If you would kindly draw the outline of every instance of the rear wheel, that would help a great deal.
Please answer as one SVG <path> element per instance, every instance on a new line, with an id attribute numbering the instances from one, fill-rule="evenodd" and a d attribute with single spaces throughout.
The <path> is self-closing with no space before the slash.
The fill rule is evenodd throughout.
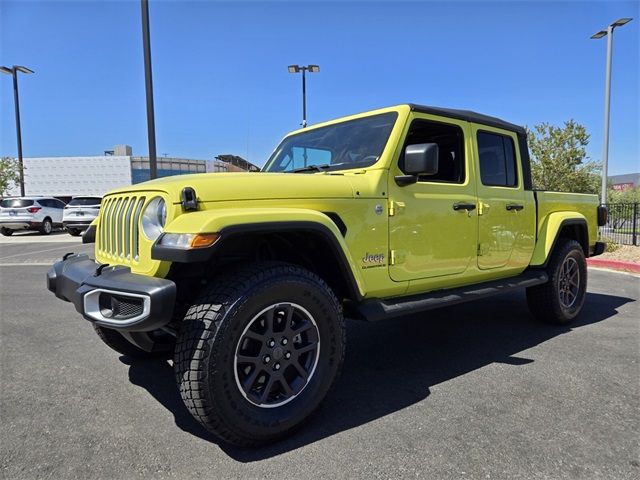
<path id="1" fill-rule="evenodd" d="M 43 221 L 41 226 L 39 230 L 42 235 L 48 235 L 52 232 L 53 228 L 53 225 L 51 219 L 47 217 Z"/>
<path id="2" fill-rule="evenodd" d="M 529 308 L 536 318 L 547 323 L 566 324 L 570 322 L 580 313 L 586 296 L 587 276 L 586 262 L 583 250 L 579 243 L 574 240 L 561 239 L 551 256 L 547 269 L 549 279 L 547 283 L 533 287 L 527 288 L 527 300 Z"/>
<path id="3" fill-rule="evenodd" d="M 173 350 L 173 342 L 169 342 L 164 338 L 157 338 L 157 342 L 155 342 L 153 351 L 149 352 L 138 347 L 127 340 L 122 334 L 115 330 L 103 327 L 93 324 L 93 326 L 100 339 L 110 348 L 123 355 L 138 359 L 153 358 L 170 358 Z M 153 332 L 147 334 L 150 340 L 153 339 Z"/>
<path id="4" fill-rule="evenodd" d="M 0 232 L 3 236 L 10 236 L 13 234 L 13 230 L 6 228 L 2 228 L 1 227 Z"/>
<path id="5" fill-rule="evenodd" d="M 341 308 L 334 294 L 324 282 L 313 273 L 293 265 L 265 263 L 236 271 L 206 287 L 189 309 L 178 331 L 174 361 L 174 367 L 180 393 L 188 410 L 208 430 L 226 442 L 242 446 L 249 446 L 272 441 L 289 433 L 303 422 L 318 406 L 334 383 L 343 363 L 345 344 L 345 328 Z"/>

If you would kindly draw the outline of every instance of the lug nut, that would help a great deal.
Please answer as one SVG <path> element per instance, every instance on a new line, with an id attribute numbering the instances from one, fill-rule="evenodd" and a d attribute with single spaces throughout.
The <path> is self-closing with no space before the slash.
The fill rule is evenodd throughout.
<path id="1" fill-rule="evenodd" d="M 282 338 L 281 343 L 283 344 L 281 345 L 286 345 L 288 342 L 287 338 Z"/>
<path id="2" fill-rule="evenodd" d="M 291 352 L 286 352 L 285 354 L 285 358 L 288 359 L 291 357 Z"/>
<path id="3" fill-rule="evenodd" d="M 269 363 L 271 359 L 269 355 L 265 355 L 263 361 L 264 359 L 264 363 L 267 364 Z"/>
<path id="4" fill-rule="evenodd" d="M 268 346 L 271 347 L 275 346 L 275 342 L 272 338 L 268 343 Z"/>
<path id="5" fill-rule="evenodd" d="M 280 364 L 278 363 L 277 363 L 274 365 L 274 369 L 277 370 L 281 369 L 280 368 Z"/>

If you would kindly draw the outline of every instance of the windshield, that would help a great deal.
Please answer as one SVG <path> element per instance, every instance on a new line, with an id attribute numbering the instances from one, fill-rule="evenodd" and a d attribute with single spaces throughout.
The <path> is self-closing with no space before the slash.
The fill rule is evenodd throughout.
<path id="1" fill-rule="evenodd" d="M 5 199 L 0 202 L 0 207 L 5 208 L 18 208 L 27 207 L 33 205 L 33 200 L 25 199 L 17 199 Z"/>
<path id="2" fill-rule="evenodd" d="M 68 206 L 87 206 L 100 205 L 102 199 L 98 197 L 77 197 L 79 198 L 74 198 L 69 202 Z"/>
<path id="3" fill-rule="evenodd" d="M 396 120 L 397 112 L 389 112 L 339 123 L 296 134 L 285 138 L 268 161 L 263 171 L 272 172 L 308 172 L 362 168 L 373 165 L 379 158 L 383 151 Z"/>

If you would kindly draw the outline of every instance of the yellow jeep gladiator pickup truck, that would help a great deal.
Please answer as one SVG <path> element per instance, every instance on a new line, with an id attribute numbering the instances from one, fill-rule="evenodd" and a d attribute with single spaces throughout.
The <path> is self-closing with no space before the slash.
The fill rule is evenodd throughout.
<path id="1" fill-rule="evenodd" d="M 587 280 L 586 257 L 601 254 L 605 245 L 595 240 L 607 214 L 594 195 L 534 191 L 532 187 L 526 132 L 522 127 L 473 112 L 407 104 L 376 110 L 324 123 L 287 134 L 259 173 L 198 174 L 163 178 L 119 189 L 104 196 L 100 213 L 83 238 L 85 242 L 95 242 L 95 261 L 86 255 L 68 254 L 47 273 L 48 288 L 59 298 L 72 303 L 109 347 L 131 357 L 172 356 L 178 388 L 187 408 L 202 425 L 222 440 L 239 445 L 256 445 L 287 435 L 316 409 L 337 378 L 345 353 L 345 317 L 372 321 L 389 319 L 525 287 L 531 314 L 543 321 L 566 324 L 578 315 L 584 303 Z"/>

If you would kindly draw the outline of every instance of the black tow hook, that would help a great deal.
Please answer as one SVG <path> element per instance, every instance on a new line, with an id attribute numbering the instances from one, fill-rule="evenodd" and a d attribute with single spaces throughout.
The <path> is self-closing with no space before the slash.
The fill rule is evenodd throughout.
<path id="1" fill-rule="evenodd" d="M 104 268 L 108 267 L 110 265 L 108 264 L 101 264 L 96 270 L 95 275 L 93 276 L 97 277 L 100 276 Z"/>

